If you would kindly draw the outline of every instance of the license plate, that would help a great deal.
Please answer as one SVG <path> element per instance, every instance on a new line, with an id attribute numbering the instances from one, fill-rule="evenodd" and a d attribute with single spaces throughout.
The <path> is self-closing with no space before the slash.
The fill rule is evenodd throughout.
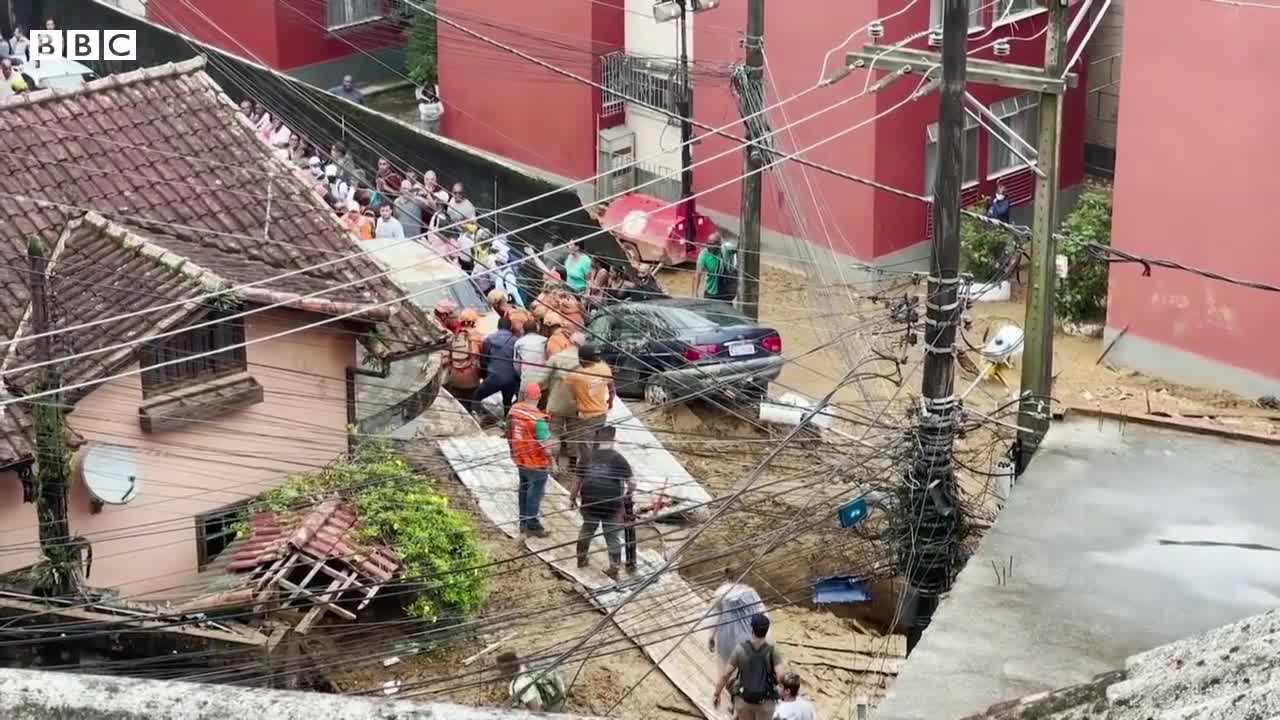
<path id="1" fill-rule="evenodd" d="M 756 347 L 754 343 L 748 342 L 734 343 L 727 346 L 730 357 L 741 357 L 756 354 Z"/>

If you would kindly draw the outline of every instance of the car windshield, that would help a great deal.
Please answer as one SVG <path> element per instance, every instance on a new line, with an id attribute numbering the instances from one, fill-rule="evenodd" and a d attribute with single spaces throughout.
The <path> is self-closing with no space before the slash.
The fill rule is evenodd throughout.
<path id="1" fill-rule="evenodd" d="M 489 311 L 489 306 L 469 278 L 463 275 L 456 279 L 445 283 L 435 282 L 431 283 L 422 288 L 411 288 L 416 306 L 429 308 L 434 307 L 440 300 L 449 299 L 456 303 L 461 310 L 472 309 L 483 313 Z"/>
<path id="2" fill-rule="evenodd" d="M 652 306 L 659 316 L 673 328 L 698 332 L 707 332 L 723 328 L 753 325 L 751 320 L 731 306 L 727 305 L 713 306 L 709 305 L 688 307 L 674 306 Z"/>
<path id="3" fill-rule="evenodd" d="M 44 77 L 39 80 L 40 87 L 48 89 L 72 89 L 77 88 L 85 84 L 85 79 L 80 74 L 71 74 L 69 75 L 64 75 Z"/>

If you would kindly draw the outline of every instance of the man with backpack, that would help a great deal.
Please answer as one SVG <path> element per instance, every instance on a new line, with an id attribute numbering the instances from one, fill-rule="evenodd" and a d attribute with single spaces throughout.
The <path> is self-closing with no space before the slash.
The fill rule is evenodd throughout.
<path id="1" fill-rule="evenodd" d="M 694 280 L 694 295 L 731 303 L 737 295 L 737 272 L 734 264 L 725 252 L 720 234 L 716 233 L 710 237 L 706 245 L 698 255 Z"/>
<path id="2" fill-rule="evenodd" d="M 734 652 L 729 661 L 729 667 L 718 682 L 713 699 L 713 706 L 718 708 L 725 688 L 730 686 L 736 720 L 773 720 L 777 702 L 779 698 L 778 683 L 779 654 L 774 644 L 766 639 L 770 625 L 769 619 L 763 614 L 758 613 L 751 618 L 752 637 L 741 644 Z"/>
<path id="3" fill-rule="evenodd" d="M 443 385 L 469 413 L 476 414 L 475 395 L 481 381 L 481 355 L 484 339 L 476 327 L 479 317 L 476 311 L 468 309 L 461 312 L 458 319 L 459 329 L 452 337 L 450 349 L 447 356 L 447 375 Z"/>

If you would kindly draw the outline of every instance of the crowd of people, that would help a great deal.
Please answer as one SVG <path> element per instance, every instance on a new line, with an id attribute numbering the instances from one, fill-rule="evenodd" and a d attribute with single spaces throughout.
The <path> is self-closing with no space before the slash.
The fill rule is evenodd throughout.
<path id="1" fill-rule="evenodd" d="M 22 71 L 22 67 L 30 61 L 31 42 L 23 25 L 16 25 L 11 35 L 6 39 L 0 38 L 0 98 L 32 90 Z M 49 18 L 44 25 L 47 30 L 56 30 L 57 26 L 54 18 Z"/>

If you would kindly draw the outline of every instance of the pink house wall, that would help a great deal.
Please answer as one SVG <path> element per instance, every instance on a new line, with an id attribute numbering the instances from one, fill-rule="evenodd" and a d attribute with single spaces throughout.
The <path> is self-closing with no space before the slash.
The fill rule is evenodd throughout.
<path id="1" fill-rule="evenodd" d="M 1124 31 L 1124 111 L 1118 130 L 1113 245 L 1129 253 L 1162 258 L 1262 282 L 1280 283 L 1280 264 L 1271 209 L 1280 193 L 1280 144 L 1275 141 L 1274 126 L 1280 115 L 1280 93 L 1275 92 L 1274 39 L 1280 31 L 1280 11 L 1190 0 L 1128 3 Z M 1275 294 L 1239 287 L 1172 270 L 1155 269 L 1145 278 L 1137 265 L 1112 265 L 1107 326 L 1113 332 L 1129 328 L 1114 350 L 1122 360 L 1157 375 L 1252 393 L 1261 386 L 1280 387 L 1280 337 L 1275 332 L 1280 305 Z M 1213 63 L 1187 63 L 1173 38 L 1214 37 Z"/>
<path id="2" fill-rule="evenodd" d="M 196 516 L 251 497 L 275 485 L 288 474 L 322 467 L 347 449 L 345 369 L 357 363 L 354 337 L 335 328 L 311 330 L 247 346 L 249 372 L 264 388 L 264 402 L 186 429 L 150 434 L 141 432 L 136 414 L 141 398 L 140 376 L 135 374 L 100 386 L 78 404 L 68 420 L 88 441 L 133 447 L 142 475 L 139 497 L 124 506 L 105 506 L 100 514 L 90 514 L 90 498 L 82 482 L 74 483 L 69 500 L 72 529 L 90 539 L 94 553 L 90 582 L 96 587 L 118 588 L 123 595 L 176 596 L 197 569 Z M 0 573 L 22 567 L 35 561 L 37 544 L 35 504 L 23 504 L 17 477 L 0 478 Z M 298 313 L 265 312 L 251 317 L 245 333 L 250 341 L 294 327 L 309 317 Z"/>

